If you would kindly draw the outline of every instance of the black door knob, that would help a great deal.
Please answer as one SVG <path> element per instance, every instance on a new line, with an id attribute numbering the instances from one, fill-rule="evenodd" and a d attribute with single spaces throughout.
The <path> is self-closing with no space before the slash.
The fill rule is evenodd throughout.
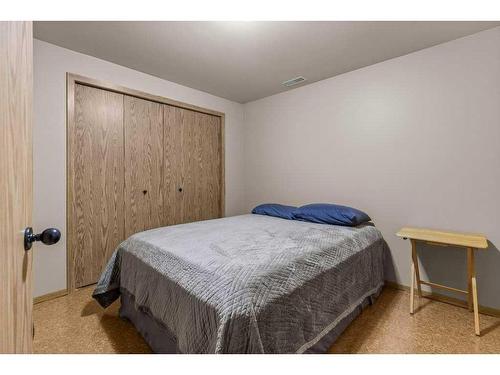
<path id="1" fill-rule="evenodd" d="M 32 243 L 36 241 L 40 241 L 46 245 L 50 245 L 54 244 L 58 242 L 61 236 L 61 234 L 59 230 L 55 228 L 50 228 L 46 229 L 41 233 L 37 234 L 33 234 L 33 230 L 31 227 L 27 227 L 24 232 L 24 247 L 26 251 L 31 249 Z"/>

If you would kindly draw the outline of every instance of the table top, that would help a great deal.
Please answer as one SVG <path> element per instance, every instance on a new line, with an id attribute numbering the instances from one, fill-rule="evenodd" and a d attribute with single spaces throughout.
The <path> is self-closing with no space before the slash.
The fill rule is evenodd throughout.
<path id="1" fill-rule="evenodd" d="M 409 227 L 404 227 L 396 233 L 397 236 L 405 239 L 407 238 L 411 239 L 438 243 L 450 245 L 468 247 L 480 249 L 485 249 L 488 247 L 487 238 L 481 234 L 463 233 L 429 229 Z"/>

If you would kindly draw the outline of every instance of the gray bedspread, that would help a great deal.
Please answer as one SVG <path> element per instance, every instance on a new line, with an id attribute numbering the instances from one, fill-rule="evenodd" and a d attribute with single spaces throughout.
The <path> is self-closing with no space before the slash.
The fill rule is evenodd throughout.
<path id="1" fill-rule="evenodd" d="M 238 216 L 161 228 L 135 234 L 121 244 L 110 259 L 93 294 L 94 298 L 104 307 L 112 303 L 123 289 L 134 296 L 136 304 L 175 334 L 179 350 L 184 353 L 301 353 L 316 343 L 365 298 L 377 292 L 383 283 L 383 261 L 386 244 L 378 230 L 372 224 L 352 228 L 288 220 L 258 215 Z"/>

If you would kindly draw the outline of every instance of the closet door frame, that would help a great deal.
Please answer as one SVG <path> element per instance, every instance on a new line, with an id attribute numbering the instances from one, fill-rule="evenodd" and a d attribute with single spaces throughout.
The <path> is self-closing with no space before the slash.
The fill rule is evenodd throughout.
<path id="1" fill-rule="evenodd" d="M 77 84 L 88 86 L 155 102 L 211 115 L 219 117 L 221 126 L 220 141 L 221 148 L 220 157 L 220 180 L 221 184 L 220 217 L 225 217 L 225 113 L 201 107 L 164 97 L 151 94 L 91 78 L 67 72 L 66 77 L 66 184 L 67 188 L 66 195 L 66 227 L 67 239 L 66 243 L 67 285 L 67 292 L 70 293 L 76 290 L 74 275 L 75 264 L 72 263 L 73 258 L 74 240 L 75 242 L 74 234 L 70 232 L 74 225 L 73 221 L 74 215 L 72 202 L 73 198 L 72 183 L 73 171 L 71 170 L 72 142 L 74 134 L 75 124 L 75 89 Z"/>

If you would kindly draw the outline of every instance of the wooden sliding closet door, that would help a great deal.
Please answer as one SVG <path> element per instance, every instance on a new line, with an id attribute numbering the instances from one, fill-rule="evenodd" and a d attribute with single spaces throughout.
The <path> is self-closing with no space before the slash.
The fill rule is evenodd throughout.
<path id="1" fill-rule="evenodd" d="M 124 182 L 123 100 L 124 95 L 75 83 L 74 94 L 74 116 L 69 115 L 73 120 L 68 123 L 68 177 L 69 181 L 68 232 L 68 245 L 70 249 L 73 275 L 68 278 L 71 289 L 95 283 L 98 279 L 105 264 L 119 243 L 124 240 L 124 198 L 123 194 Z"/>
<path id="2" fill-rule="evenodd" d="M 149 229 L 162 226 L 163 220 L 163 203 L 161 187 L 163 156 L 163 117 L 161 104 L 125 95 L 124 100 L 124 123 L 125 145 L 125 237 Z"/>
<path id="3" fill-rule="evenodd" d="M 222 216 L 221 202 L 222 198 L 222 126 L 220 117 L 164 104 L 164 212 L 165 216 L 164 225 L 168 225 L 217 218 Z"/>
<path id="4" fill-rule="evenodd" d="M 182 223 L 222 217 L 224 207 L 224 157 L 223 152 L 224 114 L 218 112 L 79 76 L 68 73 L 67 90 L 67 167 L 68 287 L 69 291 L 97 282 L 106 263 L 119 244 L 133 234 L 153 228 Z"/>

